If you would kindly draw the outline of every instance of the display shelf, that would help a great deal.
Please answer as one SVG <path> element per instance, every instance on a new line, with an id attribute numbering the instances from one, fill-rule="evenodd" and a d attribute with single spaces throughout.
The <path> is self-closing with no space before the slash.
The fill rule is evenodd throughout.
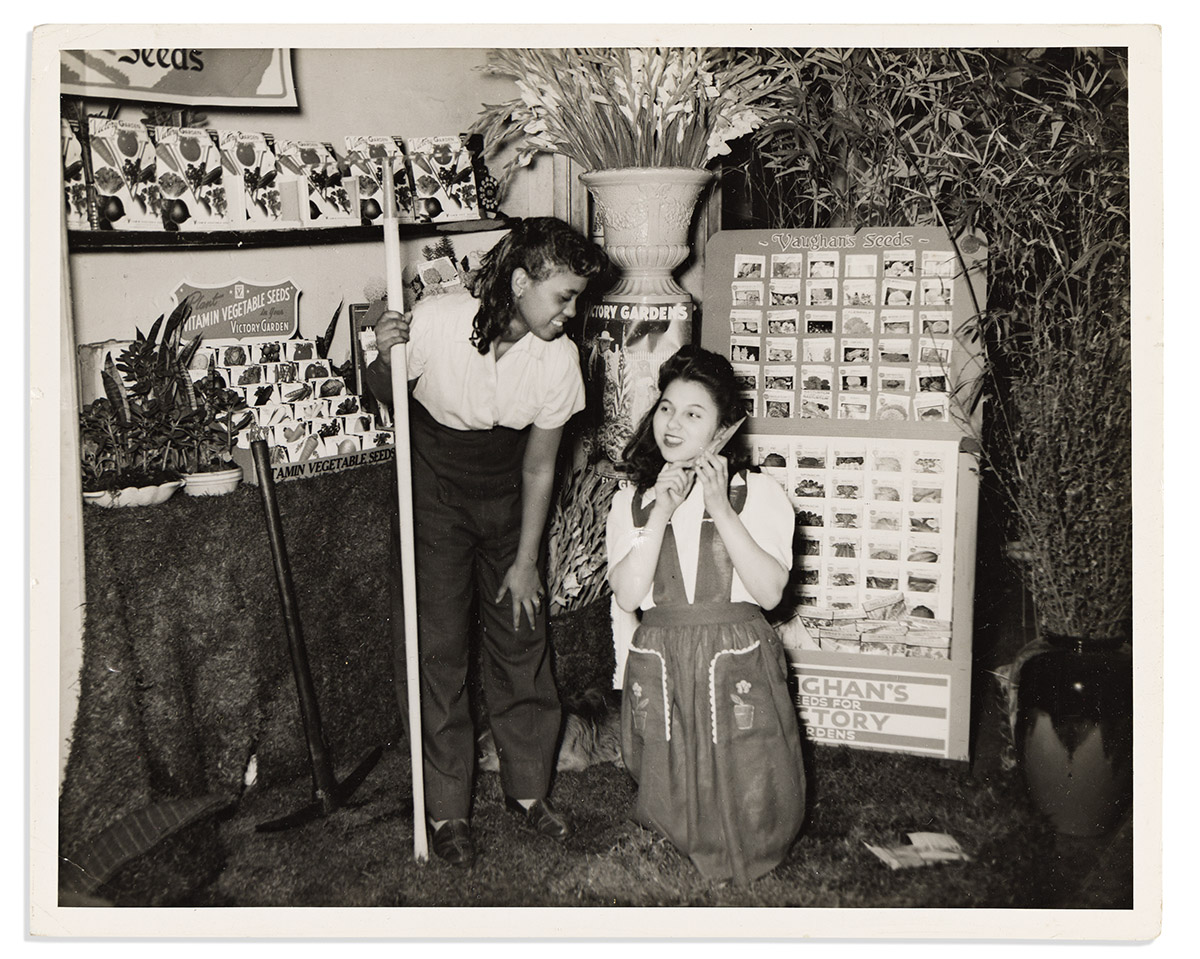
<path id="1" fill-rule="evenodd" d="M 68 230 L 68 249 L 72 252 L 94 252 L 144 250 L 207 249 L 241 249 L 365 242 L 378 242 L 383 238 L 380 226 L 351 225 L 334 227 L 300 227 L 284 229 L 266 229 L 192 232 Z M 510 220 L 501 216 L 496 218 L 409 224 L 400 224 L 401 239 L 419 239 L 447 234 L 465 234 L 509 229 Z"/>

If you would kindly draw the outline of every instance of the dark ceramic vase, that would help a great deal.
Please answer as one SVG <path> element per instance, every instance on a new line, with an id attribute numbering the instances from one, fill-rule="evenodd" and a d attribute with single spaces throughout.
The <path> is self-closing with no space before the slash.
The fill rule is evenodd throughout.
<path id="1" fill-rule="evenodd" d="M 1031 798 L 1061 834 L 1081 837 L 1102 835 L 1115 828 L 1132 802 L 1132 656 L 1117 643 L 1049 636 L 1051 648 L 1029 658 L 1020 668 L 1016 738 L 1022 770 Z"/>

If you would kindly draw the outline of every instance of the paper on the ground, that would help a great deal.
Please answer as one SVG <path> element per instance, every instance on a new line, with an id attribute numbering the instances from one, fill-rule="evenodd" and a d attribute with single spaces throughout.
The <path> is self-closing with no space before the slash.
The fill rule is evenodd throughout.
<path id="1" fill-rule="evenodd" d="M 958 861 L 971 861 L 971 857 L 963 852 L 957 841 L 949 835 L 929 832 L 918 832 L 907 834 L 911 844 L 899 844 L 891 846 L 877 846 L 864 842 L 867 847 L 893 870 L 898 869 L 925 866 L 935 862 Z"/>

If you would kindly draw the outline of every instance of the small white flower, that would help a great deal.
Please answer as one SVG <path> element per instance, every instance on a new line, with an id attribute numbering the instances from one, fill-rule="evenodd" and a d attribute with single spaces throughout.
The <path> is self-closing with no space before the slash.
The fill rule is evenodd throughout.
<path id="1" fill-rule="evenodd" d="M 735 687 L 740 694 L 745 695 L 749 693 L 753 685 L 748 680 L 742 680 L 737 683 Z"/>

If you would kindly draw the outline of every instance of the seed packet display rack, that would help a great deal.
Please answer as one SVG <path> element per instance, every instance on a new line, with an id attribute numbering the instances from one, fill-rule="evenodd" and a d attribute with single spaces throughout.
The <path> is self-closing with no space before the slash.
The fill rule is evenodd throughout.
<path id="1" fill-rule="evenodd" d="M 978 497 L 978 461 L 972 450 L 978 415 L 968 402 L 980 372 L 980 357 L 969 329 L 985 303 L 986 244 L 974 235 L 952 239 L 939 227 L 892 227 L 855 230 L 751 230 L 718 232 L 706 244 L 701 345 L 732 359 L 749 418 L 740 441 L 758 466 L 786 489 L 796 514 L 793 571 L 777 627 L 787 651 L 797 708 L 805 734 L 813 742 L 968 760 L 974 579 Z"/>

